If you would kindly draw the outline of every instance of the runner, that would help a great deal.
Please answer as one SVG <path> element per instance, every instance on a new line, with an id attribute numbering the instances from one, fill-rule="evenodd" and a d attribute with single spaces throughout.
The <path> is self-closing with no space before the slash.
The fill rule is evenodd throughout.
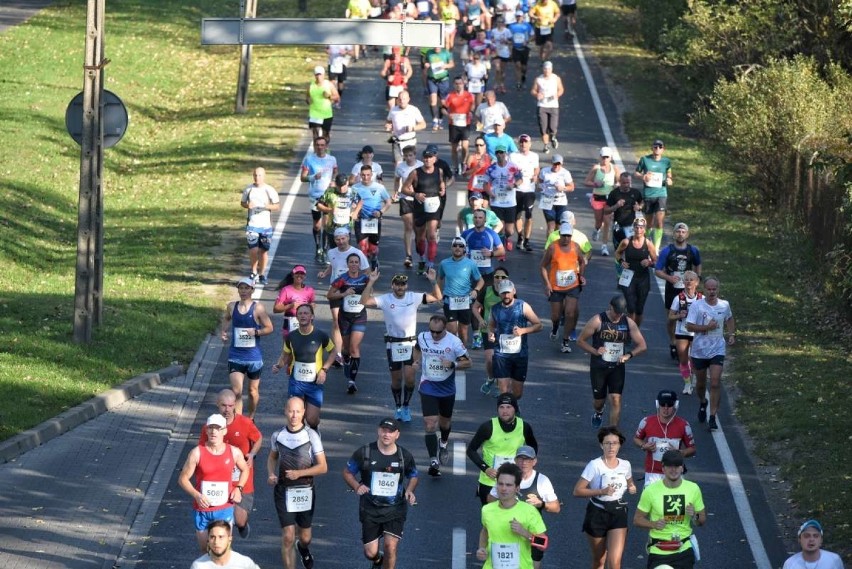
<path id="1" fill-rule="evenodd" d="M 600 249 L 601 256 L 609 256 L 609 250 L 606 242 L 610 234 L 610 227 L 612 220 L 612 215 L 604 211 L 607 204 L 607 198 L 613 190 L 620 175 L 619 167 L 612 162 L 613 151 L 608 147 L 602 147 L 599 152 L 600 156 L 600 161 L 591 167 L 584 181 L 584 186 L 594 188 L 589 200 L 595 216 L 595 230 L 593 234 L 593 241 L 600 241 L 603 234 L 603 242 Z"/>
<path id="2" fill-rule="evenodd" d="M 645 238 L 646 220 L 642 218 L 636 218 L 633 224 L 633 236 L 623 240 L 615 251 L 615 259 L 620 264 L 621 270 L 618 285 L 626 300 L 630 317 L 637 326 L 641 326 L 646 301 L 650 290 L 651 274 L 649 269 L 653 267 L 657 259 L 657 252 L 650 240 Z"/>
<path id="3" fill-rule="evenodd" d="M 485 91 L 485 101 L 479 104 L 475 112 L 477 118 L 482 127 L 476 128 L 483 134 L 489 134 L 494 132 L 494 125 L 500 120 L 504 126 L 510 122 L 512 118 L 505 104 L 496 100 L 496 93 L 492 90 Z"/>
<path id="4" fill-rule="evenodd" d="M 487 169 L 484 175 L 486 183 L 486 188 L 490 195 L 491 208 L 503 224 L 504 235 L 503 242 L 507 251 L 513 250 L 512 237 L 514 233 L 517 207 L 516 188 L 524 183 L 523 174 L 519 167 L 508 160 L 507 148 L 499 144 L 494 150 L 497 159 Z"/>
<path id="5" fill-rule="evenodd" d="M 403 185 L 412 171 L 423 166 L 423 162 L 416 158 L 416 147 L 407 145 L 402 151 L 404 160 L 398 164 L 395 170 L 394 185 L 394 194 L 392 200 L 399 203 L 399 215 L 403 222 L 403 242 L 405 254 L 404 267 L 409 268 L 413 267 L 412 250 L 412 240 L 414 236 L 414 197 L 403 193 Z"/>
<path id="6" fill-rule="evenodd" d="M 520 169 L 522 176 L 521 183 L 515 188 L 516 200 L 515 223 L 517 234 L 517 247 L 528 252 L 533 250 L 530 240 L 533 227 L 533 210 L 535 203 L 535 184 L 540 172 L 539 157 L 537 153 L 531 151 L 531 137 L 526 134 L 521 134 L 518 139 L 519 151 L 511 154 L 508 160 Z"/>
<path id="7" fill-rule="evenodd" d="M 415 243 L 417 252 L 420 258 L 418 265 L 418 274 L 425 274 L 427 261 L 430 269 L 435 261 L 437 253 L 437 233 L 441 211 L 441 197 L 446 194 L 446 188 L 442 173 L 436 166 L 437 156 L 434 151 L 428 148 L 423 151 L 422 156 L 424 165 L 411 171 L 402 188 L 402 193 L 414 198 L 414 211 Z"/>
<path id="8" fill-rule="evenodd" d="M 314 69 L 314 81 L 310 83 L 307 89 L 305 101 L 309 107 L 308 126 L 315 140 L 321 136 L 329 142 L 333 119 L 333 105 L 339 103 L 340 97 L 334 84 L 325 77 L 325 68 L 317 65 Z"/>
<path id="9" fill-rule="evenodd" d="M 504 14 L 496 17 L 496 28 L 492 29 L 491 35 L 491 39 L 495 46 L 495 51 L 492 61 L 492 65 L 495 69 L 496 73 L 496 80 L 495 91 L 501 93 L 506 93 L 505 78 L 505 71 L 511 61 L 511 51 L 513 43 L 513 33 L 507 28 Z"/>
<path id="10" fill-rule="evenodd" d="M 450 333 L 460 337 L 463 344 L 467 346 L 469 338 L 468 328 L 472 320 L 471 304 L 485 284 L 476 263 L 466 256 L 466 242 L 462 237 L 457 237 L 452 240 L 451 247 L 451 257 L 444 259 L 440 262 L 437 274 L 438 278 L 438 285 L 443 292 L 444 298 L 443 309 L 447 322 L 447 328 Z"/>
<path id="11" fill-rule="evenodd" d="M 460 75 L 453 79 L 453 91 L 447 95 L 442 104 L 449 117 L 449 142 L 451 150 L 452 170 L 460 175 L 464 173 L 468 159 L 472 112 L 474 108 L 474 98 L 472 94 L 465 90 L 465 81 Z"/>
<path id="12" fill-rule="evenodd" d="M 529 43 L 534 36 L 535 31 L 532 25 L 526 21 L 526 16 L 523 10 L 518 9 L 514 15 L 514 21 L 507 26 L 512 35 L 512 47 L 511 58 L 514 63 L 516 74 L 516 89 L 520 91 L 526 86 L 526 75 L 530 52 Z"/>
<path id="13" fill-rule="evenodd" d="M 314 152 L 306 155 L 301 166 L 300 181 L 309 184 L 308 194 L 311 204 L 311 211 L 313 222 L 313 234 L 316 252 L 315 259 L 317 263 L 325 262 L 324 252 L 323 223 L 323 213 L 317 208 L 316 204 L 323 196 L 339 172 L 336 158 L 328 153 L 328 138 L 323 135 L 314 139 L 313 146 Z"/>
<path id="14" fill-rule="evenodd" d="M 684 289 L 685 285 L 683 278 L 685 271 L 694 271 L 700 278 L 701 272 L 701 259 L 699 249 L 687 242 L 689 235 L 689 227 L 684 223 L 680 222 L 675 224 L 672 235 L 673 242 L 664 247 L 660 253 L 655 266 L 655 275 L 665 281 L 665 292 L 664 309 L 668 312 L 674 300 Z M 669 338 L 671 359 L 678 360 L 678 355 L 675 344 L 675 320 L 667 319 L 667 330 Z"/>
<path id="15" fill-rule="evenodd" d="M 231 549 L 232 540 L 231 525 L 223 520 L 214 520 L 207 525 L 208 534 L 207 553 L 196 559 L 189 569 L 261 569 L 249 557 L 242 555 Z"/>
<path id="16" fill-rule="evenodd" d="M 432 131 L 435 132 L 443 127 L 441 109 L 438 102 L 445 99 L 449 93 L 450 89 L 449 71 L 455 67 L 452 51 L 437 47 L 427 52 L 424 63 L 424 67 L 427 77 L 427 88 L 429 95 L 429 103 L 432 115 Z"/>
<path id="17" fill-rule="evenodd" d="M 402 149 L 409 146 L 416 147 L 416 131 L 426 129 L 426 123 L 420 110 L 416 107 L 410 104 L 410 96 L 407 90 L 402 90 L 397 96 L 396 106 L 392 107 L 387 116 L 385 130 L 391 133 L 390 139 L 395 165 L 399 165 L 402 160 Z"/>
<path id="18" fill-rule="evenodd" d="M 556 150 L 559 145 L 557 136 L 559 121 L 559 100 L 564 93 L 564 89 L 561 77 L 553 72 L 553 65 L 551 61 L 545 61 L 543 65 L 543 72 L 535 80 L 531 92 L 537 102 L 538 122 L 543 144 L 543 152 L 548 155 L 552 149 Z M 542 0 L 542 2 L 554 3 L 554 0 Z"/>
<path id="19" fill-rule="evenodd" d="M 484 193 L 486 189 L 484 176 L 485 172 L 492 162 L 491 156 L 487 152 L 485 140 L 482 136 L 478 136 L 475 141 L 474 146 L 475 150 L 470 156 L 467 165 L 467 169 L 465 173 L 468 179 L 467 185 L 469 194 L 476 193 L 481 194 L 486 201 L 485 206 L 487 206 L 487 198 Z"/>
<path id="20" fill-rule="evenodd" d="M 664 470 L 661 460 L 667 450 L 679 450 L 685 459 L 696 454 L 696 449 L 691 426 L 687 421 L 677 415 L 679 404 L 676 392 L 669 390 L 663 390 L 658 393 L 655 403 L 656 407 L 656 414 L 645 417 L 641 420 L 634 435 L 633 441 L 636 446 L 646 453 L 644 468 L 645 472 L 644 487 L 664 478 Z"/>
<path id="21" fill-rule="evenodd" d="M 337 279 L 348 271 L 348 257 L 354 254 L 360 257 L 360 269 L 365 275 L 370 270 L 369 261 L 359 249 L 349 245 L 350 236 L 349 229 L 345 227 L 336 228 L 333 236 L 336 247 L 328 251 L 328 266 L 317 274 L 322 279 L 330 275 L 329 284 L 333 284 Z M 342 301 L 333 301 L 329 303 L 332 326 L 332 339 L 338 349 L 336 367 L 342 364 L 343 357 L 339 350 L 343 342 L 338 322 L 340 309 Z"/>
<path id="22" fill-rule="evenodd" d="M 373 170 L 369 164 L 361 165 L 361 181 L 352 187 L 355 199 L 357 203 L 358 221 L 355 228 L 356 237 L 360 249 L 368 259 L 373 270 L 378 268 L 379 245 L 381 236 L 383 214 L 391 206 L 391 200 L 383 184 L 373 180 Z"/>
<path id="23" fill-rule="evenodd" d="M 493 372 L 493 358 L 495 343 L 488 341 L 488 324 L 492 308 L 502 301 L 496 288 L 496 284 L 509 278 L 508 270 L 501 266 L 494 270 L 492 282 L 486 285 L 477 298 L 473 307 L 474 323 L 474 342 L 472 348 L 477 349 L 484 348 L 486 378 L 480 390 L 483 394 L 488 395 L 492 390 L 496 382 Z M 494 396 L 500 395 L 498 390 Z"/>
<path id="24" fill-rule="evenodd" d="M 689 354 L 692 342 L 695 334 L 686 329 L 686 318 L 689 308 L 694 301 L 703 298 L 703 293 L 697 291 L 699 276 L 694 271 L 684 271 L 682 278 L 684 287 L 673 300 L 669 308 L 669 322 L 675 322 L 675 343 L 680 374 L 684 382 L 682 394 L 693 394 L 693 386 L 692 378 L 693 372 Z"/>
<path id="25" fill-rule="evenodd" d="M 265 168 L 259 167 L 253 171 L 253 182 L 243 190 L 241 198 L 241 207 L 248 209 L 246 225 L 246 237 L 251 267 L 250 278 L 261 285 L 267 284 L 266 272 L 268 261 L 268 253 L 271 243 L 273 229 L 271 221 L 271 212 L 280 210 L 280 204 L 278 194 L 273 187 L 265 182 Z"/>
<path id="26" fill-rule="evenodd" d="M 553 47 L 553 32 L 557 22 L 561 15 L 559 5 L 553 0 L 539 0 L 529 9 L 529 17 L 535 29 L 535 43 L 540 49 L 540 57 L 541 61 L 547 61 L 550 57 Z"/>
<path id="27" fill-rule="evenodd" d="M 554 154 L 551 159 L 552 167 L 540 169 L 538 180 L 538 184 L 540 191 L 539 207 L 542 211 L 547 225 L 547 233 L 549 234 L 556 230 L 556 223 L 567 209 L 567 194 L 574 191 L 575 187 L 571 173 L 562 166 L 563 160 L 562 155 Z"/>
<path id="28" fill-rule="evenodd" d="M 409 58 L 403 54 L 401 46 L 394 46 L 392 49 L 392 54 L 391 58 L 385 60 L 381 71 L 380 76 L 386 79 L 386 99 L 389 112 L 397 103 L 397 98 L 403 90 L 407 90 L 409 81 L 413 73 L 413 69 Z"/>
<path id="29" fill-rule="evenodd" d="M 338 95 L 338 101 L 333 103 L 333 108 L 340 109 L 341 107 L 340 98 L 341 100 L 345 87 L 345 82 L 347 78 L 347 70 L 351 56 L 355 55 L 355 46 L 349 45 L 329 45 L 326 49 L 328 56 L 328 69 L 329 79 L 336 88 Z"/>
<path id="30" fill-rule="evenodd" d="M 382 165 L 374 161 L 374 151 L 373 147 L 369 145 L 365 145 L 356 155 L 357 161 L 351 169 L 349 179 L 349 184 L 354 185 L 361 181 L 361 167 L 368 164 L 372 169 L 373 179 L 379 182 L 383 182 L 383 170 Z"/>
<path id="31" fill-rule="evenodd" d="M 327 297 L 330 301 L 334 301 L 339 309 L 337 319 L 342 341 L 338 348 L 342 354 L 344 372 L 344 376 L 348 383 L 347 392 L 351 395 L 357 392 L 356 381 L 361 359 L 360 345 L 366 331 L 367 315 L 364 305 L 360 303 L 361 294 L 366 286 L 368 278 L 362 271 L 361 260 L 364 256 L 353 253 L 346 257 L 348 271 L 336 279 L 328 290 Z"/>
<path id="32" fill-rule="evenodd" d="M 485 225 L 499 235 L 503 228 L 503 224 L 493 211 L 487 208 L 487 203 L 482 194 L 478 192 L 469 193 L 468 201 L 470 205 L 460 210 L 457 218 L 458 230 L 460 234 L 474 227 L 474 221 L 473 219 L 475 211 L 480 210 L 485 211 L 486 215 Z"/>
<path id="33" fill-rule="evenodd" d="M 333 185 L 329 186 L 315 205 L 325 221 L 323 226 L 322 237 L 322 246 L 320 261 L 324 264 L 329 264 L 328 253 L 334 246 L 334 232 L 339 228 L 345 229 L 348 234 L 353 225 L 353 221 L 358 215 L 356 211 L 356 201 L 351 190 L 348 176 L 344 174 L 337 174 Z"/>
<path id="34" fill-rule="evenodd" d="M 643 196 L 646 216 L 650 217 L 650 226 L 649 236 L 655 247 L 659 249 L 662 240 L 667 206 L 667 193 L 672 184 L 672 173 L 671 160 L 663 156 L 664 148 L 664 142 L 658 139 L 653 142 L 651 154 L 644 156 L 640 159 L 635 171 L 634 176 L 642 180 L 644 185 Z"/>
<path id="35" fill-rule="evenodd" d="M 551 327 L 550 340 L 555 341 L 557 337 L 560 321 L 564 320 L 562 345 L 560 351 L 564 353 L 571 353 L 571 334 L 577 325 L 579 314 L 579 298 L 586 281 L 584 275 L 586 267 L 586 260 L 579 248 L 572 240 L 573 226 L 569 223 L 561 223 L 559 231 L 560 239 L 547 248 L 540 264 L 540 270 L 545 292 L 551 309 Z"/>
<path id="36" fill-rule="evenodd" d="M 608 194 L 604 214 L 613 214 L 613 226 L 612 241 L 615 249 L 625 239 L 633 236 L 633 224 L 637 215 L 641 215 L 643 204 L 642 192 L 631 187 L 631 181 L 629 172 L 622 172 L 619 176 L 619 185 Z M 620 268 L 620 264 L 616 259 L 616 266 Z"/>
<path id="37" fill-rule="evenodd" d="M 483 62 L 479 53 L 473 52 L 471 56 L 471 61 L 465 64 L 464 69 L 464 79 L 466 83 L 467 89 L 474 97 L 474 101 L 477 109 L 481 105 L 483 100 L 488 77 L 488 68 Z"/>
<path id="38" fill-rule="evenodd" d="M 315 307 L 315 289 L 305 284 L 307 269 L 302 265 L 295 265 L 283 280 L 279 282 L 276 288 L 279 292 L 274 304 L 273 313 L 284 313 L 282 332 L 285 341 L 288 334 L 299 326 L 296 311 L 303 303 Z"/>

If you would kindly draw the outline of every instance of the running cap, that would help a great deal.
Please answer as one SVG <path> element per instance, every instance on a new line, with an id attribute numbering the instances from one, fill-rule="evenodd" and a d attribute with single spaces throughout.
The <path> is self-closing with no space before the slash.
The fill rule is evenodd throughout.
<path id="1" fill-rule="evenodd" d="M 409 276 L 400 273 L 393 276 L 391 280 L 392 284 L 407 284 Z"/>
<path id="2" fill-rule="evenodd" d="M 689 228 L 687 224 L 682 222 L 678 222 L 680 223 L 675 224 L 674 229 L 676 231 L 680 229 L 685 229 L 683 230 L 689 231 Z"/>
<path id="3" fill-rule="evenodd" d="M 224 416 L 220 414 L 213 414 L 208 417 L 206 424 L 208 426 L 217 426 L 221 428 L 224 428 L 228 425 Z"/>
<path id="4" fill-rule="evenodd" d="M 523 10 L 519 9 L 517 11 L 516 9 L 515 16 L 518 17 L 523 17 L 525 14 Z"/>
<path id="5" fill-rule="evenodd" d="M 437 155 L 439 151 L 439 147 L 435 144 L 434 143 L 430 143 L 424 148 L 427 150 L 434 153 L 436 155 Z"/>
<path id="6" fill-rule="evenodd" d="M 546 61 L 543 65 L 543 69 L 552 69 L 553 67 L 553 63 L 550 61 Z"/>
<path id="7" fill-rule="evenodd" d="M 517 400 L 513 394 L 507 392 L 499 395 L 497 399 L 497 407 L 506 404 L 512 405 L 517 413 L 518 408 L 518 404 Z"/>
<path id="8" fill-rule="evenodd" d="M 532 447 L 527 445 L 522 445 L 524 446 L 519 447 L 516 453 L 516 458 L 521 456 L 533 459 L 537 458 L 536 457 L 536 451 Z"/>
<path id="9" fill-rule="evenodd" d="M 507 150 L 507 147 L 504 145 L 500 145 L 495 148 L 495 153 L 500 152 L 504 152 L 504 154 Z"/>
<path id="10" fill-rule="evenodd" d="M 561 164 L 563 163 L 563 158 L 562 156 L 558 154 L 554 154 L 551 161 L 553 165 L 558 163 Z"/>
<path id="11" fill-rule="evenodd" d="M 633 223 L 634 226 L 646 226 L 647 222 L 645 218 L 643 217 L 636 217 Z"/>
<path id="12" fill-rule="evenodd" d="M 399 423 L 393 418 L 388 417 L 381 420 L 378 426 L 381 428 L 386 429 L 392 431 L 399 431 Z"/>
<path id="13" fill-rule="evenodd" d="M 677 403 L 678 399 L 676 392 L 669 390 L 662 390 L 658 393 L 657 400 L 658 404 L 662 405 L 664 404 L 673 406 Z"/>
<path id="14" fill-rule="evenodd" d="M 503 118 L 504 117 L 498 117 L 493 123 L 494 126 L 498 125 L 505 126 L 505 122 Z"/>
<path id="15" fill-rule="evenodd" d="M 560 216 L 560 223 L 569 223 L 573 225 L 575 221 L 575 216 L 573 212 L 568 210 L 562 212 Z"/>
<path id="16" fill-rule="evenodd" d="M 573 235 L 573 225 L 568 222 L 564 222 L 560 224 L 559 231 L 559 235 Z"/>
<path id="17" fill-rule="evenodd" d="M 306 268 L 302 265 L 295 265 L 292 270 L 293 275 L 294 274 L 305 274 L 307 273 Z"/>
<path id="18" fill-rule="evenodd" d="M 314 69 L 314 74 L 316 75 L 325 73 L 325 70 L 323 66 L 316 66 Z"/>
<path id="19" fill-rule="evenodd" d="M 678 450 L 670 449 L 664 453 L 661 461 L 663 466 L 683 466 L 684 460 L 682 453 Z"/>
<path id="20" fill-rule="evenodd" d="M 452 239 L 451 246 L 460 245 L 464 246 L 466 250 L 467 244 L 465 240 L 461 237 L 457 236 Z"/>
<path id="21" fill-rule="evenodd" d="M 605 146 L 600 148 L 599 155 L 602 157 L 612 157 L 613 153 L 611 148 L 607 146 Z"/>
<path id="22" fill-rule="evenodd" d="M 255 284 L 254 280 L 248 277 L 243 277 L 238 281 L 236 286 L 238 287 L 243 284 L 247 285 L 252 288 L 255 288 Z"/>
<path id="23" fill-rule="evenodd" d="M 334 232 L 333 236 L 336 237 L 342 236 L 346 236 L 348 237 L 350 233 L 348 227 L 339 227 L 334 230 Z"/>
<path id="24" fill-rule="evenodd" d="M 366 145 L 362 148 L 361 153 L 374 153 L 374 151 L 373 147 L 369 145 Z"/>
<path id="25" fill-rule="evenodd" d="M 803 532 L 809 528 L 813 528 L 817 530 L 822 537 L 823 533 L 823 529 L 819 521 L 811 519 L 804 522 L 800 527 L 797 535 L 800 537 Z"/>
<path id="26" fill-rule="evenodd" d="M 627 305 L 625 297 L 620 294 L 611 298 L 610 303 L 613 310 L 616 314 L 622 315 L 627 313 Z"/>
<path id="27" fill-rule="evenodd" d="M 481 192 L 471 192 L 469 196 L 468 200 L 479 199 L 483 199 L 483 196 Z"/>
<path id="28" fill-rule="evenodd" d="M 437 153 L 436 151 L 431 149 L 427 146 L 422 152 L 422 157 L 434 157 L 438 154 Z"/>
<path id="29" fill-rule="evenodd" d="M 503 279 L 496 285 L 496 289 L 499 295 L 507 292 L 511 292 L 515 289 L 513 282 L 508 279 Z"/>
<path id="30" fill-rule="evenodd" d="M 338 174 L 335 178 L 335 186 L 338 188 L 348 184 L 349 177 L 345 174 Z"/>
<path id="31" fill-rule="evenodd" d="M 666 147 L 661 139 L 657 139 L 653 141 L 652 146 L 655 146 Z"/>
<path id="32" fill-rule="evenodd" d="M 521 134 L 518 139 L 520 141 L 531 141 L 531 136 L 527 134 Z"/>

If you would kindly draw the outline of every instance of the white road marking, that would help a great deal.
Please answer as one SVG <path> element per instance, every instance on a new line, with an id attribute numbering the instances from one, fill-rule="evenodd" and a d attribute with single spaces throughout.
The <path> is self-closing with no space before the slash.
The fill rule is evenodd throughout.
<path id="1" fill-rule="evenodd" d="M 466 450 L 466 444 L 462 442 L 458 442 L 454 441 L 452 447 L 452 474 L 462 476 L 466 474 L 466 465 L 467 461 Z"/>
<path id="2" fill-rule="evenodd" d="M 466 388 L 467 390 L 466 381 L 466 373 L 464 370 L 456 371 L 455 377 L 456 385 L 456 401 L 466 401 Z"/>
<path id="3" fill-rule="evenodd" d="M 771 569 L 771 565 L 760 535 L 737 468 L 723 431 L 720 429 L 712 433 L 737 509 L 744 530 L 758 569 Z M 576 54 L 584 75 L 607 146 L 613 149 L 614 159 L 620 170 L 625 171 L 607 119 L 590 70 L 583 53 L 579 40 L 575 36 L 573 42 Z M 661 295 L 664 299 L 665 282 L 657 277 L 657 282 Z"/>
<path id="4" fill-rule="evenodd" d="M 452 539 L 452 569 L 466 569 L 467 565 L 466 538 L 466 531 L 462 528 L 457 527 L 453 528 Z"/>

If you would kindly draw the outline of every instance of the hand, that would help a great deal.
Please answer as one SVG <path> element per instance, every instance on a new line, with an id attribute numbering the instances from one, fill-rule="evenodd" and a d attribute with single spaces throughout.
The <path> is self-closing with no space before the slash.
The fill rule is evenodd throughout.
<path id="1" fill-rule="evenodd" d="M 242 500 L 242 491 L 238 488 L 235 487 L 232 491 L 230 495 L 230 500 L 232 503 L 239 504 Z"/>
<path id="2" fill-rule="evenodd" d="M 277 374 L 282 368 L 283 366 L 280 365 L 277 363 L 272 365 L 272 371 L 273 375 Z"/>
<path id="3" fill-rule="evenodd" d="M 322 385 L 326 382 L 327 378 L 327 373 L 324 369 L 320 369 L 317 373 L 316 380 L 316 384 L 318 385 Z"/>
<path id="4" fill-rule="evenodd" d="M 314 179 L 316 180 L 320 180 L 322 177 L 322 172 L 315 174 Z"/>
<path id="5" fill-rule="evenodd" d="M 695 509 L 693 504 L 687 504 L 685 511 L 686 515 L 690 518 L 694 516 L 695 514 Z"/>
<path id="6" fill-rule="evenodd" d="M 715 319 L 710 321 L 707 325 L 708 332 L 714 330 L 718 328 L 718 324 L 716 320 Z"/>
<path id="7" fill-rule="evenodd" d="M 371 283 L 375 283 L 378 279 L 380 275 L 380 273 L 377 268 L 376 270 L 372 271 L 371 272 L 369 276 L 369 280 Z"/>
<path id="8" fill-rule="evenodd" d="M 655 442 L 651 441 L 649 441 L 642 445 L 641 449 L 648 452 L 652 452 L 656 451 L 657 446 Z"/>
<path id="9" fill-rule="evenodd" d="M 631 495 L 635 495 L 637 492 L 637 488 L 634 483 L 634 485 L 632 485 L 628 486 L 628 491 Z"/>
<path id="10" fill-rule="evenodd" d="M 522 336 L 524 332 L 522 328 L 518 326 L 514 326 L 512 330 L 513 335 L 516 336 Z"/>
<path id="11" fill-rule="evenodd" d="M 277 485 L 278 481 L 278 477 L 276 475 L 272 474 L 273 475 L 269 475 L 267 481 L 268 485 L 273 486 Z"/>
<path id="12" fill-rule="evenodd" d="M 429 268 L 431 269 L 428 269 L 426 274 L 429 281 L 431 282 L 436 280 L 436 272 L 434 268 Z"/>
<path id="13" fill-rule="evenodd" d="M 621 200 L 618 200 L 617 204 L 616 204 L 619 209 L 625 205 L 625 200 L 623 199 L 619 199 Z"/>
<path id="14" fill-rule="evenodd" d="M 404 495 L 410 505 L 414 506 L 417 502 L 416 497 L 414 493 L 410 491 L 406 491 Z"/>
<path id="15" fill-rule="evenodd" d="M 487 552 L 486 548 L 478 548 L 476 552 L 476 556 L 479 561 L 485 561 L 487 558 Z"/>
<path id="16" fill-rule="evenodd" d="M 513 518 L 510 523 L 510 527 L 512 532 L 523 537 L 527 537 L 528 531 L 520 522 Z"/>
<path id="17" fill-rule="evenodd" d="M 614 485 L 611 484 L 606 487 L 601 490 L 603 490 L 603 494 L 601 495 L 607 496 L 611 496 L 615 493 L 615 489 Z"/>
<path id="18" fill-rule="evenodd" d="M 487 468 L 485 472 L 486 476 L 487 476 L 492 479 L 496 480 L 497 474 L 497 473 L 496 469 L 492 468 Z"/>
<path id="19" fill-rule="evenodd" d="M 296 480 L 300 478 L 299 471 L 295 470 L 285 470 L 285 477 L 289 480 Z"/>
<path id="20" fill-rule="evenodd" d="M 663 518 L 652 523 L 653 528 L 658 530 L 662 530 L 666 527 L 666 522 Z"/>
<path id="21" fill-rule="evenodd" d="M 369 487 L 368 489 L 365 485 L 361 484 L 362 485 L 359 485 L 355 492 L 356 492 L 356 494 L 360 496 L 365 494 L 369 492 Z"/>

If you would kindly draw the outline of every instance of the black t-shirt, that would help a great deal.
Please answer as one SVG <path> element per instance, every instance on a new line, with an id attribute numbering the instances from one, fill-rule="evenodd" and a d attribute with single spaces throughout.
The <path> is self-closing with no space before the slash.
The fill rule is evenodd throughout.
<path id="1" fill-rule="evenodd" d="M 630 227 L 635 219 L 635 212 L 633 208 L 634 204 L 643 202 L 642 194 L 639 190 L 632 188 L 627 192 L 623 192 L 619 187 L 610 192 L 607 198 L 606 203 L 609 208 L 616 205 L 619 200 L 624 199 L 625 201 L 624 205 L 613 212 L 614 217 L 614 221 L 622 227 Z"/>

